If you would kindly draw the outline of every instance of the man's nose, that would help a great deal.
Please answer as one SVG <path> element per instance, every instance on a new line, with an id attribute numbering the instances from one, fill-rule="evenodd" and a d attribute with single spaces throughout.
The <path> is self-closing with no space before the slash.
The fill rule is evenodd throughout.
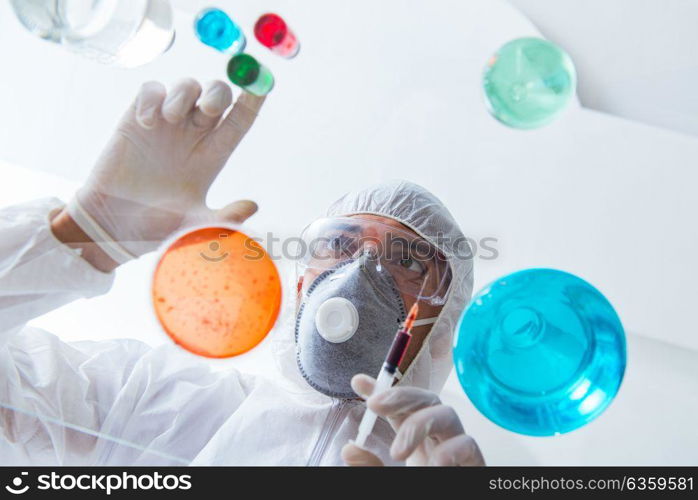
<path id="1" fill-rule="evenodd" d="M 371 259 L 378 259 L 380 255 L 380 251 L 378 243 L 374 241 L 365 242 L 357 252 L 357 257 L 365 255 Z"/>

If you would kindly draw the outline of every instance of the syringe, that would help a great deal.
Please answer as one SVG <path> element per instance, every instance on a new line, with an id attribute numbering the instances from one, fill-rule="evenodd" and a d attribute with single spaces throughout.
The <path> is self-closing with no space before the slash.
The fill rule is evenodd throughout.
<path id="1" fill-rule="evenodd" d="M 378 376 L 371 396 L 377 395 L 389 389 L 392 385 L 395 377 L 395 373 L 406 352 L 411 339 L 411 329 L 418 314 L 418 305 L 415 301 L 401 329 L 397 332 L 385 361 Z M 357 435 L 354 444 L 363 448 L 368 437 L 372 431 L 376 421 L 377 415 L 367 407 L 360 423 Z"/>

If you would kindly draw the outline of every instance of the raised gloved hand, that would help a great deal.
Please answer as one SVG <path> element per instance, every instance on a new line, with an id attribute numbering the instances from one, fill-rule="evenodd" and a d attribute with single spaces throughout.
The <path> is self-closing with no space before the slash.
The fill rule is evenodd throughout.
<path id="1" fill-rule="evenodd" d="M 112 258 L 120 263 L 155 249 L 161 242 L 185 222 L 204 222 L 229 218 L 241 220 L 255 212 L 257 206 L 250 202 L 238 202 L 218 212 L 206 207 L 205 200 L 208 189 L 255 119 L 265 99 L 243 93 L 227 116 L 221 119 L 233 98 L 228 85 L 220 81 L 211 82 L 204 91 L 196 80 L 186 79 L 179 82 L 168 93 L 160 82 L 151 82 L 144 84 L 134 102 L 127 111 L 88 179 L 67 207 L 68 213 L 78 226 Z"/>
<path id="2" fill-rule="evenodd" d="M 466 434 L 457 415 L 453 409 L 442 404 L 435 393 L 422 389 L 413 387 L 394 387 L 377 396 L 371 396 L 376 380 L 366 375 L 361 374 L 353 377 L 351 384 L 354 391 L 366 400 L 368 407 L 380 416 L 386 417 L 397 432 L 389 453 L 395 460 L 406 461 L 407 465 L 461 466 L 483 466 L 485 462 L 478 446 L 474 439 Z M 349 442 L 342 450 L 342 457 L 349 466 L 383 466 L 382 461 L 376 455 Z"/>

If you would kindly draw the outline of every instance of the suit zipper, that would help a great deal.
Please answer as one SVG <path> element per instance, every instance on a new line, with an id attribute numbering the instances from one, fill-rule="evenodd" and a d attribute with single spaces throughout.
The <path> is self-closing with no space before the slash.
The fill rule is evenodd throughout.
<path id="1" fill-rule="evenodd" d="M 319 465 L 325 453 L 328 446 L 335 434 L 338 426 L 343 421 L 346 414 L 355 404 L 350 400 L 338 399 L 333 399 L 332 405 L 328 414 L 323 424 L 321 433 L 305 466 L 315 466 Z"/>

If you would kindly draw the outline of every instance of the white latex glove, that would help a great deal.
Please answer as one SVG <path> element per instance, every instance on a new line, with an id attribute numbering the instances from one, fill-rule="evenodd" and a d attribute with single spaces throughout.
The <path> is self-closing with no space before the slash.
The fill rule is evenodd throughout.
<path id="1" fill-rule="evenodd" d="M 144 84 L 134 102 L 127 111 L 88 179 L 68 206 L 68 213 L 87 234 L 119 263 L 153 250 L 183 223 L 205 222 L 223 218 L 231 211 L 254 212 L 257 207 L 250 201 L 246 207 L 238 203 L 228 207 L 221 213 L 208 209 L 204 203 L 208 189 L 255 119 L 265 99 L 243 93 L 227 116 L 220 119 L 233 100 L 230 87 L 222 81 L 211 82 L 203 93 L 200 84 L 191 78 L 178 82 L 168 93 L 162 83 L 150 82 Z"/>
<path id="2" fill-rule="evenodd" d="M 390 453 L 395 460 L 406 461 L 407 465 L 427 466 L 484 466 L 485 462 L 478 446 L 474 439 L 466 434 L 457 415 L 453 408 L 443 405 L 435 393 L 422 389 L 413 387 L 394 387 L 381 394 L 371 397 L 376 379 L 363 374 L 353 376 L 351 383 L 353 390 L 367 401 L 367 406 L 377 414 L 388 419 L 397 433 L 391 446 Z M 349 442 L 342 450 L 342 457 L 349 466 L 383 466 L 382 461 L 376 455 Z"/>

